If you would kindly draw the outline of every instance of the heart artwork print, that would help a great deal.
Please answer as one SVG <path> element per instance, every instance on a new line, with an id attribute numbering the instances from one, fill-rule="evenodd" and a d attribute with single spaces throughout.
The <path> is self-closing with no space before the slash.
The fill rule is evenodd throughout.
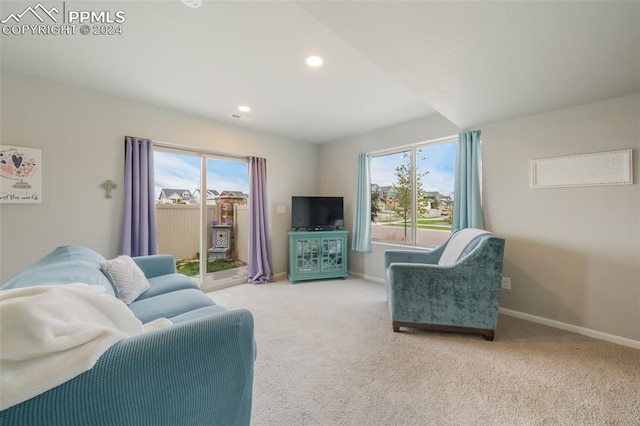
<path id="1" fill-rule="evenodd" d="M 27 155 L 23 152 L 18 152 L 15 148 L 4 151 L 0 151 L 0 176 L 10 179 L 19 180 L 12 186 L 15 188 L 20 188 L 27 189 L 31 188 L 30 184 L 24 181 L 24 179 L 34 174 L 37 166 L 35 159 Z"/>
<path id="2" fill-rule="evenodd" d="M 41 194 L 41 150 L 37 149 L 0 145 L 0 202 L 26 203 L 35 202 L 40 202 Z"/>

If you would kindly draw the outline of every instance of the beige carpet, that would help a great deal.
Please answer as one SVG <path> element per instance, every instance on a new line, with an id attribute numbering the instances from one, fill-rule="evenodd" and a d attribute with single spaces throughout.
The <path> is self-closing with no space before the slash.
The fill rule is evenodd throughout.
<path id="1" fill-rule="evenodd" d="M 392 333 L 383 285 L 360 279 L 309 282 L 292 285 L 287 282 L 254 286 L 244 285 L 209 293 L 217 303 L 230 308 L 247 307 L 255 316 L 258 356 L 255 366 L 253 425 L 631 425 L 640 425 L 640 351 L 506 316 L 500 316 L 495 342 L 487 342 L 478 336 L 419 331 Z"/>

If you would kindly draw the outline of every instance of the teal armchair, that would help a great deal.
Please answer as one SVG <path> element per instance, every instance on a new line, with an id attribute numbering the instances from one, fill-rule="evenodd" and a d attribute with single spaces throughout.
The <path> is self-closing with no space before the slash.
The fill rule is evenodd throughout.
<path id="1" fill-rule="evenodd" d="M 485 339 L 490 341 L 494 339 L 497 323 L 505 241 L 487 232 L 470 228 L 466 228 L 456 232 L 442 245 L 431 251 L 390 250 L 385 252 L 386 286 L 388 302 L 394 332 L 398 332 L 403 327 L 442 331 L 482 334 Z"/>

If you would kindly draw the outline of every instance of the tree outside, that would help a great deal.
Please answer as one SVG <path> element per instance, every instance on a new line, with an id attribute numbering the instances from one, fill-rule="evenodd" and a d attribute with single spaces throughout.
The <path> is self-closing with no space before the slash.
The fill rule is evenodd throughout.
<path id="1" fill-rule="evenodd" d="M 412 173 L 411 160 L 409 153 L 405 152 L 402 155 L 404 161 L 395 168 L 396 181 L 392 186 L 395 194 L 393 208 L 396 215 L 402 219 L 404 226 L 404 238 L 407 239 L 408 235 L 407 226 L 411 222 L 412 206 L 412 192 L 411 177 Z M 430 171 L 416 173 L 416 194 L 418 194 L 416 216 L 421 217 L 426 213 L 428 208 L 428 203 L 423 196 L 422 178 L 427 175 Z M 420 155 L 423 150 L 419 149 L 416 154 Z"/>
<path id="2" fill-rule="evenodd" d="M 384 193 L 382 189 L 376 184 L 372 184 L 371 189 L 371 221 L 374 222 L 378 216 L 381 210 L 380 204 L 384 202 Z"/>
<path id="3" fill-rule="evenodd" d="M 430 145 L 419 146 L 371 157 L 371 200 L 372 238 L 377 240 L 406 242 L 431 247 L 439 245 L 447 232 L 451 233 L 451 204 L 453 192 L 455 160 L 457 143 L 453 141 Z M 411 181 L 412 167 L 416 167 L 417 181 L 412 183 L 416 186 L 415 193 L 411 191 Z M 413 212 L 412 193 L 418 197 L 416 201 L 417 209 Z M 413 233 L 411 226 L 414 221 L 416 228 L 416 241 L 412 241 Z M 416 165 L 411 164 L 413 151 L 416 153 Z"/>

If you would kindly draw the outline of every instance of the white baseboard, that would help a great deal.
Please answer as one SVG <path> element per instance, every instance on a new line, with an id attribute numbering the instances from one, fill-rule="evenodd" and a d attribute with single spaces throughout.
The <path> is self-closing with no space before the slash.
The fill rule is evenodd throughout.
<path id="1" fill-rule="evenodd" d="M 282 273 L 278 273 L 274 274 L 273 279 L 274 277 L 274 281 L 288 280 L 288 273 L 286 272 L 280 272 Z"/>
<path id="2" fill-rule="evenodd" d="M 360 273 L 349 271 L 349 275 L 352 277 L 355 277 L 364 279 L 378 283 L 382 284 L 386 284 L 385 283 L 384 279 Z"/>
<path id="3" fill-rule="evenodd" d="M 521 312 L 500 307 L 499 312 L 503 314 L 521 319 L 572 332 L 594 338 L 629 347 L 636 349 L 640 349 L 640 341 L 635 340 L 594 330 L 587 328 L 574 325 Z"/>
<path id="4" fill-rule="evenodd" d="M 560 329 L 621 345 L 636 349 L 640 349 L 640 341 L 635 340 L 591 329 L 570 324 L 513 310 L 500 307 L 499 312 L 506 315 Z M 350 271 L 350 275 L 356 277 L 379 283 L 384 284 L 384 279 L 360 273 Z"/>

